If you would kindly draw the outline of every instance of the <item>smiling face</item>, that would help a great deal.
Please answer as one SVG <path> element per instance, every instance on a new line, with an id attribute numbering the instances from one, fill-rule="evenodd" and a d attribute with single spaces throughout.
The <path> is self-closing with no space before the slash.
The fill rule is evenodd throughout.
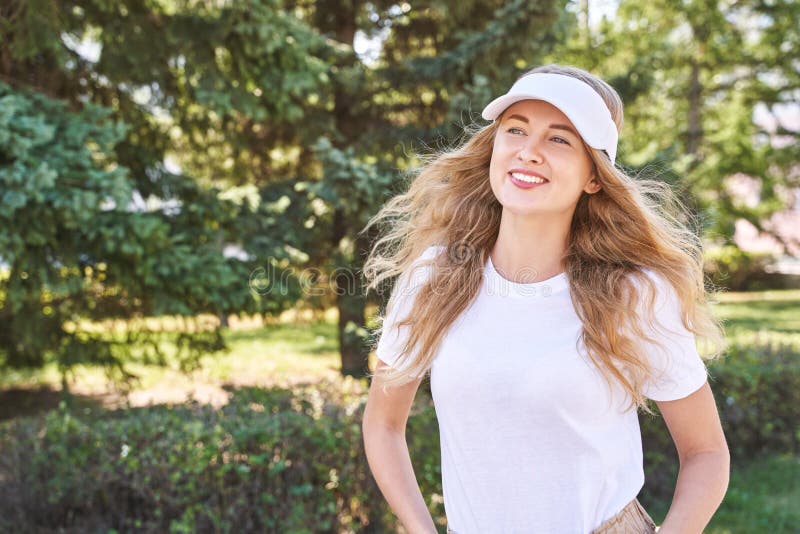
<path id="1" fill-rule="evenodd" d="M 504 209 L 518 216 L 546 213 L 557 213 L 571 217 L 582 192 L 592 194 L 601 188 L 592 175 L 593 165 L 592 160 L 577 131 L 567 117 L 556 107 L 542 100 L 524 100 L 515 103 L 507 108 L 499 119 L 500 123 L 495 136 L 489 171 L 491 188 Z"/>

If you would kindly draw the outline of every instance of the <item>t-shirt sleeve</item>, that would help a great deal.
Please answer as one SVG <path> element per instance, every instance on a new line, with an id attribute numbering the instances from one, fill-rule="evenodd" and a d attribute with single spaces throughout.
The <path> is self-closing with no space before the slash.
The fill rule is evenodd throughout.
<path id="1" fill-rule="evenodd" d="M 430 266 L 421 266 L 420 261 L 432 259 L 438 251 L 439 247 L 429 247 L 419 258 L 412 263 L 410 269 L 399 276 L 386 310 L 382 325 L 381 335 L 375 350 L 378 358 L 390 366 L 399 369 L 407 369 L 417 353 L 413 350 L 410 355 L 400 361 L 401 353 L 410 333 L 410 327 L 406 325 L 398 327 L 397 323 L 408 316 L 411 311 L 417 295 L 430 276 Z M 418 378 L 425 375 L 414 375 Z"/>
<path id="2" fill-rule="evenodd" d="M 645 321 L 643 328 L 648 334 L 659 341 L 660 345 L 645 341 L 644 345 L 648 359 L 654 373 L 652 380 L 644 384 L 643 393 L 646 397 L 656 401 L 668 401 L 683 398 L 698 390 L 708 380 L 706 367 L 698 352 L 694 334 L 684 327 L 681 318 L 680 300 L 674 288 L 662 277 L 649 272 L 650 278 L 655 282 L 656 296 L 654 307 L 655 328 L 651 328 Z"/>

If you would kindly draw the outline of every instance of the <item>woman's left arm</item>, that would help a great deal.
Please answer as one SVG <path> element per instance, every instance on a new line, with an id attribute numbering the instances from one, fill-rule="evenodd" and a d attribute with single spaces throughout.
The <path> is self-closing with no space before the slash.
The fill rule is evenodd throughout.
<path id="1" fill-rule="evenodd" d="M 728 488 L 730 469 L 730 455 L 710 386 L 707 381 L 701 388 L 686 397 L 677 400 L 656 402 L 669 430 L 679 455 L 680 467 L 672 503 L 664 521 L 658 530 L 659 534 L 700 534 L 706 526 L 721 503 Z"/>

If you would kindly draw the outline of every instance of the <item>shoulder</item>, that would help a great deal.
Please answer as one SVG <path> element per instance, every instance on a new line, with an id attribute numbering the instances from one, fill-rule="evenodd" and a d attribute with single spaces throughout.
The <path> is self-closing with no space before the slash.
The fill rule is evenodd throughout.
<path id="1" fill-rule="evenodd" d="M 400 274 L 397 279 L 393 293 L 393 298 L 399 298 L 405 296 L 414 295 L 416 291 L 430 279 L 436 257 L 447 247 L 434 244 L 424 249 L 423 252 L 418 254 Z"/>
<path id="2" fill-rule="evenodd" d="M 405 273 L 406 278 L 411 278 L 412 282 L 416 282 L 423 281 L 429 277 L 436 258 L 447 248 L 442 245 L 430 245 L 413 260 Z"/>
<path id="3" fill-rule="evenodd" d="M 635 277 L 634 284 L 637 288 L 636 308 L 640 319 L 650 326 L 663 327 L 670 331 L 682 330 L 683 317 L 685 307 L 678 290 L 666 276 L 652 269 L 644 268 L 640 269 L 641 276 Z"/>
<path id="4" fill-rule="evenodd" d="M 446 246 L 442 245 L 431 245 L 427 247 L 417 259 L 416 261 L 426 260 L 430 260 L 435 258 L 445 250 L 446 250 Z"/>
<path id="5" fill-rule="evenodd" d="M 651 268 L 645 267 L 641 267 L 630 275 L 635 283 L 639 284 L 644 280 L 648 281 L 656 287 L 661 288 L 665 285 L 669 285 L 668 280 L 660 273 Z"/>
<path id="6" fill-rule="evenodd" d="M 433 263 L 440 252 L 447 247 L 439 246 L 429 246 L 421 253 L 417 253 L 415 257 L 399 275 L 396 280 L 387 305 L 386 313 L 390 323 L 400 317 L 408 315 L 421 290 L 431 277 Z"/>
<path id="7" fill-rule="evenodd" d="M 631 277 L 635 286 L 639 292 L 639 300 L 653 298 L 656 302 L 662 306 L 678 297 L 676 289 L 668 279 L 660 273 L 650 268 L 642 267 L 636 273 L 632 273 Z"/>

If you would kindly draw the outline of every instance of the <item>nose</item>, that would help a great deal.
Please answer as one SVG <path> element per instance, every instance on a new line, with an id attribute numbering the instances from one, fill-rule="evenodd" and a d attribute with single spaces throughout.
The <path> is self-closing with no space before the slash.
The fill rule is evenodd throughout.
<path id="1" fill-rule="evenodd" d="M 539 140 L 535 136 L 531 136 L 528 141 L 521 146 L 517 154 L 518 159 L 524 162 L 542 162 L 542 154 L 540 149 Z"/>

